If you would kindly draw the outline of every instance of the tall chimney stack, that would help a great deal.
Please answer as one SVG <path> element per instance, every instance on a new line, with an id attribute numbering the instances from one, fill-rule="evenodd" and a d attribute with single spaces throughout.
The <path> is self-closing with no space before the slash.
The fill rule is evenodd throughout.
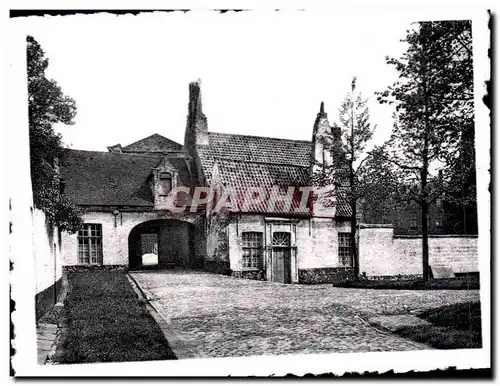
<path id="1" fill-rule="evenodd" d="M 189 84 L 189 98 L 187 122 L 185 137 L 185 146 L 188 148 L 198 145 L 208 145 L 208 130 L 207 119 L 202 110 L 201 84 L 201 80 L 198 80 Z"/>

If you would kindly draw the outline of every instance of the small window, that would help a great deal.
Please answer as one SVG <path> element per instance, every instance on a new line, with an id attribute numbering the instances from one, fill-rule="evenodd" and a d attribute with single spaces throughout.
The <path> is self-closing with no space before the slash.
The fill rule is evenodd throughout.
<path id="1" fill-rule="evenodd" d="M 78 264 L 93 265 L 102 265 L 102 224 L 84 224 L 82 228 L 78 232 Z"/>
<path id="2" fill-rule="evenodd" d="M 242 261 L 243 265 L 243 269 L 260 269 L 262 266 L 262 232 L 242 232 L 242 239 L 243 257 Z"/>
<path id="3" fill-rule="evenodd" d="M 339 263 L 343 266 L 353 266 L 352 246 L 351 241 L 351 233 L 345 232 L 341 232 L 343 233 L 338 233 L 338 245 Z"/>
<path id="4" fill-rule="evenodd" d="M 409 223 L 409 227 L 412 229 L 416 229 L 417 227 L 417 214 L 415 213 L 411 213 L 410 216 Z"/>
<path id="5" fill-rule="evenodd" d="M 438 208 L 442 208 L 443 204 L 442 198 L 437 198 L 436 201 L 436 207 Z"/>
<path id="6" fill-rule="evenodd" d="M 273 235 L 273 247 L 288 247 L 291 245 L 290 242 L 290 233 L 288 232 L 274 232 Z"/>
<path id="7" fill-rule="evenodd" d="M 443 213 L 442 211 L 438 211 L 437 213 L 436 211 L 436 227 L 438 228 L 442 228 L 443 226 Z"/>
<path id="8" fill-rule="evenodd" d="M 159 179 L 160 185 L 160 195 L 165 196 L 169 194 L 172 189 L 172 177 L 171 173 L 165 172 L 161 172 L 160 175 Z"/>

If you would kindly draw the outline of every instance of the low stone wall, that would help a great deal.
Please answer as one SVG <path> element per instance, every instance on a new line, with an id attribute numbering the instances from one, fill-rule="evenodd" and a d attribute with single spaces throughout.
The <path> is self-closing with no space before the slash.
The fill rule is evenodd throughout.
<path id="1" fill-rule="evenodd" d="M 394 235 L 392 225 L 361 225 L 359 233 L 359 252 L 360 274 L 367 277 L 410 276 L 422 275 L 422 236 L 406 236 Z M 477 236 L 447 235 L 429 235 L 429 265 L 451 267 L 455 273 L 470 273 L 479 271 L 478 262 Z"/>
<path id="2" fill-rule="evenodd" d="M 204 266 L 203 268 L 207 271 L 218 274 L 229 275 L 231 275 L 230 265 L 229 261 L 226 261 L 217 259 L 215 260 L 205 260 L 204 262 Z"/>
<path id="3" fill-rule="evenodd" d="M 232 271 L 231 275 L 234 277 L 239 278 L 243 278 L 252 280 L 256 280 L 265 281 L 266 279 L 266 272 L 263 270 L 254 270 L 250 271 Z"/>
<path id="4" fill-rule="evenodd" d="M 36 320 L 38 320 L 44 315 L 49 312 L 57 301 L 59 295 L 62 287 L 62 278 L 59 278 L 54 284 L 37 293 L 35 297 L 35 304 Z"/>
<path id="5" fill-rule="evenodd" d="M 353 268 L 349 267 L 336 267 L 332 268 L 323 268 L 301 269 L 298 270 L 299 284 L 317 284 L 334 283 L 343 282 L 347 281 L 354 280 L 355 276 L 355 272 Z"/>
<path id="6" fill-rule="evenodd" d="M 393 281 L 411 281 L 415 280 L 422 279 L 422 274 L 415 274 L 407 275 L 409 274 L 405 275 L 401 275 L 379 276 L 360 276 L 360 280 L 377 281 L 384 281 L 388 280 Z"/>
<path id="7" fill-rule="evenodd" d="M 87 265 L 89 266 L 82 265 L 79 265 L 75 266 L 64 266 L 63 269 L 65 273 L 76 272 L 100 271 L 116 271 L 114 270 L 122 271 L 126 271 L 128 270 L 128 266 L 124 265 Z"/>

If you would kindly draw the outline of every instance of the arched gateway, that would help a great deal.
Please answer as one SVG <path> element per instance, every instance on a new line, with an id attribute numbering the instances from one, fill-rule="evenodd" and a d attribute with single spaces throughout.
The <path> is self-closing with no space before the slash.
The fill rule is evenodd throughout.
<path id="1" fill-rule="evenodd" d="M 194 237 L 194 226 L 190 223 L 185 221 L 170 219 L 157 219 L 144 222 L 137 225 L 132 229 L 128 237 L 129 265 L 129 270 L 151 267 L 165 268 L 182 267 L 186 268 L 195 266 Z"/>

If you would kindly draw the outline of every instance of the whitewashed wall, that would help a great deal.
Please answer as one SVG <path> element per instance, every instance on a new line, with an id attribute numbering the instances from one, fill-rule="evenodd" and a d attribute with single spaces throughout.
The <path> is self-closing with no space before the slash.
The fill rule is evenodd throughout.
<path id="1" fill-rule="evenodd" d="M 32 230 L 35 261 L 36 289 L 37 294 L 54 285 L 62 276 L 62 263 L 60 243 L 56 227 L 50 227 L 46 222 L 46 217 L 43 211 L 35 208 L 32 215 L 32 220 L 33 226 Z"/>
<path id="2" fill-rule="evenodd" d="M 102 224 L 103 252 L 103 265 L 116 265 L 127 266 L 129 262 L 128 241 L 130 233 L 134 227 L 144 222 L 151 220 L 164 219 L 168 220 L 175 219 L 188 222 L 193 224 L 196 220 L 196 214 L 186 214 L 178 215 L 169 212 L 151 211 L 147 212 L 124 212 L 119 214 L 115 217 L 111 212 L 88 212 L 84 214 L 83 219 L 84 223 Z M 62 245 L 63 265 L 67 266 L 78 265 L 78 238 L 76 233 L 74 234 L 62 233 Z"/>
<path id="3" fill-rule="evenodd" d="M 422 275 L 422 238 L 411 236 L 395 236 L 391 225 L 361 225 L 359 236 L 359 251 L 360 273 L 365 272 L 367 276 Z M 448 235 L 431 235 L 429 239 L 429 265 L 434 266 L 449 266 L 457 273 L 479 272 L 478 259 L 478 239 L 474 236 Z"/>

